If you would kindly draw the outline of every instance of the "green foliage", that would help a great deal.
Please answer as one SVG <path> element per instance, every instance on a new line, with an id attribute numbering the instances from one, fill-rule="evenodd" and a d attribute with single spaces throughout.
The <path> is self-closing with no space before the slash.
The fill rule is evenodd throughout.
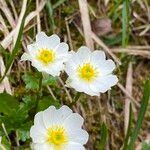
<path id="1" fill-rule="evenodd" d="M 142 150 L 150 150 L 150 142 L 148 143 L 149 142 L 145 142 L 143 143 L 142 144 Z"/>
<path id="2" fill-rule="evenodd" d="M 27 72 L 22 76 L 24 83 L 25 81 L 26 86 L 25 86 L 27 90 L 38 90 L 39 88 L 40 77 L 40 73 Z M 43 77 L 42 82 L 42 86 L 55 86 L 57 82 L 55 77 L 49 76 L 51 75 L 44 74 Z"/>
<path id="3" fill-rule="evenodd" d="M 43 78 L 42 83 L 43 86 L 56 86 L 57 82 L 57 78 L 47 74 L 43 74 Z"/>
<path id="4" fill-rule="evenodd" d="M 107 137 L 108 131 L 107 126 L 103 123 L 100 130 L 101 131 L 101 135 L 100 133 L 101 137 L 99 145 L 99 150 L 105 150 L 105 148 L 107 141 Z"/>
<path id="5" fill-rule="evenodd" d="M 131 138 L 129 145 L 129 146 L 128 148 L 132 150 L 133 148 L 134 150 L 134 144 L 137 138 L 139 132 L 142 125 L 142 120 L 143 122 L 144 117 L 148 104 L 148 102 L 150 98 L 150 80 L 147 80 L 145 84 L 144 89 L 143 99 L 141 105 L 141 107 L 139 113 L 138 118 L 135 128 L 132 133 Z"/>
<path id="6" fill-rule="evenodd" d="M 132 126 L 132 121 L 133 115 L 132 106 L 130 103 L 130 109 L 129 114 L 130 112 L 129 117 L 129 121 L 128 128 L 124 142 L 123 149 L 124 150 L 126 150 L 128 145 L 130 135 L 131 135 L 132 128 L 131 124 Z"/>
<path id="7" fill-rule="evenodd" d="M 50 96 L 47 96 L 43 97 L 43 98 L 39 100 L 37 111 L 42 111 L 49 107 L 49 106 L 53 105 L 58 108 L 60 106 L 59 101 L 55 100 L 51 97 Z"/>
<path id="8" fill-rule="evenodd" d="M 29 101 L 29 97 L 25 98 L 24 97 L 24 102 L 20 103 L 12 96 L 5 93 L 1 93 L 3 94 L 0 94 L 0 113 L 4 113 L 0 116 L 0 122 L 5 124 L 4 125 L 6 126 L 7 130 L 8 134 L 9 133 L 14 130 L 22 128 L 21 129 L 27 128 L 26 126 L 28 126 L 28 130 L 29 130 L 29 123 L 31 126 L 31 121 L 29 120 L 29 112 L 33 107 L 35 103 L 35 99 L 34 101 L 32 100 L 31 102 L 31 98 Z M 28 122 L 25 121 L 27 121 L 28 119 Z"/>
<path id="9" fill-rule="evenodd" d="M 129 36 L 129 21 L 130 9 L 129 11 L 130 6 L 129 1 L 131 0 L 124 0 L 123 2 L 122 17 L 122 46 L 124 46 L 124 47 L 128 44 Z"/>
<path id="10" fill-rule="evenodd" d="M 25 85 L 26 89 L 31 90 L 37 90 L 39 87 L 39 74 L 36 73 L 34 74 L 30 72 L 28 72 L 24 74 L 23 77 L 22 76 L 24 83 L 25 81 L 26 87 Z"/>
<path id="11" fill-rule="evenodd" d="M 54 32 L 55 27 L 56 28 L 54 20 L 53 12 L 53 8 L 50 0 L 47 0 L 46 5 L 47 10 L 49 18 L 49 22 L 52 29 Z"/>
<path id="12" fill-rule="evenodd" d="M 29 139 L 30 139 L 29 130 L 30 129 L 27 130 L 19 129 L 17 130 L 18 136 L 18 140 L 20 140 L 24 142 Z"/>
<path id="13" fill-rule="evenodd" d="M 147 80 L 144 87 L 143 100 L 142 99 L 141 107 L 139 113 L 137 122 L 135 127 L 131 133 L 131 109 L 130 110 L 130 118 L 129 123 L 127 136 L 125 140 L 124 149 L 125 150 L 134 150 L 134 145 L 137 138 L 140 130 L 141 128 L 145 113 L 146 113 L 147 108 L 149 99 L 150 99 L 150 80 Z M 129 140 L 129 144 L 128 142 Z"/>
<path id="14" fill-rule="evenodd" d="M 103 39 L 106 45 L 112 46 L 113 45 L 120 44 L 122 39 L 122 35 L 120 34 L 117 35 L 112 37 L 106 37 Z"/>
<path id="15" fill-rule="evenodd" d="M 58 7 L 66 1 L 68 0 L 59 0 L 53 5 L 53 9 L 54 9 Z"/>
<path id="16" fill-rule="evenodd" d="M 6 114 L 7 115 L 11 114 L 11 112 L 15 109 L 16 109 L 17 106 L 18 108 L 19 103 L 14 97 L 10 95 L 5 93 L 1 93 L 0 96 L 0 112 Z"/>

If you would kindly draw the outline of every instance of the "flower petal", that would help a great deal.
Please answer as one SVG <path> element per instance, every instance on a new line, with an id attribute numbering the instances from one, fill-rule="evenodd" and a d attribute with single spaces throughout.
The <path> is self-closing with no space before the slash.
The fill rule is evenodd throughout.
<path id="1" fill-rule="evenodd" d="M 68 55 L 68 48 L 69 50 L 68 44 L 64 43 L 66 42 L 61 42 L 63 43 L 60 43 L 56 49 L 56 54 L 58 59 L 63 57 L 67 55 Z"/>
<path id="2" fill-rule="evenodd" d="M 59 60 L 61 61 L 56 61 L 55 63 L 51 64 L 42 71 L 44 71 L 49 74 L 50 74 L 55 77 L 55 76 L 59 76 L 61 71 L 65 70 L 64 69 L 64 67 L 63 60 Z"/>
<path id="3" fill-rule="evenodd" d="M 29 54 L 33 57 L 35 57 L 36 56 L 39 49 L 38 48 L 36 44 L 37 43 L 32 43 L 34 44 L 27 45 L 27 50 L 28 48 Z"/>
<path id="4" fill-rule="evenodd" d="M 42 144 L 34 144 L 33 146 L 35 150 L 53 150 L 52 146 L 48 145 L 50 144 L 44 143 Z"/>
<path id="5" fill-rule="evenodd" d="M 77 69 L 77 64 L 72 60 L 74 59 L 71 59 L 65 63 L 65 70 L 68 75 L 71 76 L 75 74 Z"/>
<path id="6" fill-rule="evenodd" d="M 43 120 L 43 112 L 40 112 L 36 114 L 34 120 L 34 125 L 31 127 L 30 131 L 30 135 L 35 143 L 43 143 L 45 140 L 46 130 Z"/>
<path id="7" fill-rule="evenodd" d="M 54 34 L 49 37 L 43 32 L 41 32 L 37 34 L 36 39 L 37 44 L 39 48 L 43 48 L 54 49 L 60 42 L 60 38 L 55 34 Z"/>
<path id="8" fill-rule="evenodd" d="M 104 52 L 99 50 L 95 50 L 91 55 L 91 62 L 97 65 L 103 65 L 104 62 L 106 58 L 106 56 Z"/>
<path id="9" fill-rule="evenodd" d="M 91 85 L 87 82 L 85 82 L 74 76 L 70 77 L 72 78 L 68 78 L 66 82 L 68 85 L 69 86 L 73 88 L 77 91 L 79 92 L 83 92 L 89 95 L 94 96 L 99 96 L 99 93 L 92 91 L 89 86 Z M 67 82 L 68 81 L 70 82 Z"/>
<path id="10" fill-rule="evenodd" d="M 107 60 L 103 63 L 104 64 L 99 66 L 100 72 L 102 75 L 106 75 L 112 73 L 112 72 L 115 68 L 116 67 L 114 62 L 113 61 L 109 59 L 110 60 Z"/>
<path id="11" fill-rule="evenodd" d="M 44 143 L 46 140 L 46 133 L 45 135 L 46 131 L 45 133 L 42 132 L 40 127 L 38 126 L 32 126 L 30 130 L 30 136 L 32 139 L 34 143 Z M 43 127 L 42 126 L 42 128 L 43 128 Z"/>
<path id="12" fill-rule="evenodd" d="M 50 107 L 43 111 L 43 117 L 44 125 L 45 125 L 47 129 L 53 125 L 57 123 L 58 123 L 58 122 L 57 118 L 58 120 L 57 115 L 58 114 L 55 107 L 54 106 L 50 106 Z"/>
<path id="13" fill-rule="evenodd" d="M 66 107 L 65 105 L 60 108 L 61 109 L 55 110 L 57 109 L 53 106 L 50 106 L 49 108 L 44 111 L 43 116 L 44 123 L 47 128 L 48 128 L 52 125 L 62 125 L 62 124 L 66 118 L 67 119 L 72 113 L 72 111 L 67 105 Z"/>
<path id="14" fill-rule="evenodd" d="M 68 106 L 64 105 L 59 109 L 58 108 L 59 115 L 60 113 L 60 119 L 61 117 L 62 122 L 69 116 L 72 114 L 72 111 Z"/>
<path id="15" fill-rule="evenodd" d="M 24 53 L 21 57 L 21 61 L 31 60 L 30 61 L 33 59 L 31 57 L 28 53 Z"/>
<path id="16" fill-rule="evenodd" d="M 73 142 L 79 143 L 83 145 L 87 143 L 89 136 L 87 132 L 85 130 L 81 129 L 79 130 L 75 129 L 70 132 L 69 133 L 69 140 Z"/>
<path id="17" fill-rule="evenodd" d="M 67 146 L 66 150 L 85 150 L 85 147 L 82 145 L 78 143 L 73 142 L 69 142 L 69 144 Z"/>
<path id="18" fill-rule="evenodd" d="M 45 132 L 46 129 L 44 125 L 43 118 L 43 112 L 41 112 L 43 111 L 39 112 L 35 115 L 34 120 L 34 125 L 38 126 L 41 130 L 41 131 Z"/>
<path id="19" fill-rule="evenodd" d="M 114 75 L 106 75 L 108 76 L 101 77 L 97 79 L 92 83 L 91 82 L 90 87 L 93 91 L 98 92 L 104 93 L 105 92 L 110 89 L 110 88 L 116 84 L 117 84 L 118 80 L 118 78 Z"/>
<path id="20" fill-rule="evenodd" d="M 68 117 L 64 120 L 63 124 L 68 131 L 69 132 L 70 132 L 75 129 L 81 129 L 81 128 L 83 124 L 84 120 L 80 115 L 76 113 L 72 113 L 72 114 L 68 116 L 70 117 Z"/>
<path id="21" fill-rule="evenodd" d="M 79 63 L 84 63 L 89 62 L 90 58 L 90 56 L 91 52 L 89 48 L 85 46 L 82 46 L 82 48 L 81 46 L 75 55 L 77 55 L 72 59 L 75 59 L 79 61 Z"/>

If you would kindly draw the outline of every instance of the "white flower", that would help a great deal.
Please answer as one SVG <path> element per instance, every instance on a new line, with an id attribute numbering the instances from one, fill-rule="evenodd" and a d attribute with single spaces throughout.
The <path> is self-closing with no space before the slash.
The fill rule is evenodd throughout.
<path id="1" fill-rule="evenodd" d="M 53 76 L 59 76 L 60 72 L 60 71 L 64 69 L 64 63 L 68 58 L 69 57 L 68 50 L 68 45 L 65 43 L 64 42 L 60 43 L 60 38 L 55 34 L 54 34 L 49 37 L 43 32 L 41 32 L 36 35 L 36 42 L 32 44 L 27 46 L 27 48 L 29 52 L 22 55 L 21 60 L 29 60 L 32 62 L 32 66 L 33 66 L 39 70 L 37 71 L 44 72 L 45 72 Z"/>
<path id="2" fill-rule="evenodd" d="M 69 76 L 67 82 L 66 82 L 69 87 L 71 87 L 80 92 L 83 92 L 92 96 L 99 96 L 101 92 L 102 93 L 106 92 L 108 90 L 118 82 L 118 80 L 116 76 L 112 74 L 112 72 L 115 68 L 115 65 L 113 61 L 109 59 L 110 60 L 106 60 L 106 57 L 104 52 L 102 51 L 96 50 L 93 52 L 89 51 L 91 50 L 84 46 L 82 46 L 76 53 L 72 53 L 72 57 L 70 58 L 66 64 L 66 72 L 68 75 Z"/>
<path id="3" fill-rule="evenodd" d="M 85 150 L 84 146 L 83 146 L 88 140 L 88 133 L 84 130 L 82 129 L 83 121 L 84 121 L 82 117 L 78 114 L 77 113 L 73 113 L 71 109 L 67 106 L 63 105 L 60 109 L 56 109 L 54 106 L 50 106 L 49 108 L 44 111 L 37 113 L 34 120 L 34 124 L 31 128 L 30 133 L 30 135 L 33 141 L 34 149 L 37 150 Z"/>

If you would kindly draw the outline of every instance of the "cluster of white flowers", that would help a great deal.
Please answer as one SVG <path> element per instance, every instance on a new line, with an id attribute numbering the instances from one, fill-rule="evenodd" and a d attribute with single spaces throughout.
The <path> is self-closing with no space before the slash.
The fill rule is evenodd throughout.
<path id="1" fill-rule="evenodd" d="M 118 80 L 116 76 L 111 73 L 115 68 L 115 63 L 111 60 L 106 60 L 105 52 L 97 50 L 92 52 L 89 48 L 83 46 L 76 52 L 69 52 L 69 47 L 65 42 L 60 43 L 60 38 L 55 34 L 49 37 L 43 32 L 36 35 L 36 42 L 28 46 L 28 53 L 24 53 L 21 58 L 21 60 L 31 60 L 32 64 L 37 70 L 41 72 L 45 72 L 53 76 L 60 76 L 61 71 L 65 71 L 69 77 L 66 82 L 66 86 L 74 88 L 77 92 L 83 92 L 92 96 L 98 96 L 108 90 L 118 82 Z M 30 135 L 33 141 L 32 147 L 36 150 L 85 150 L 84 144 L 86 144 L 88 140 L 88 133 L 82 129 L 83 122 L 83 118 L 77 113 L 73 113 L 71 109 L 67 106 L 63 106 L 59 109 L 57 109 L 53 106 L 50 106 L 49 108 L 42 112 L 37 113 L 34 120 L 34 124 L 31 128 Z"/>
<path id="2" fill-rule="evenodd" d="M 113 61 L 109 59 L 110 60 L 106 60 L 106 57 L 104 52 L 99 50 L 95 50 L 93 53 L 88 47 L 83 46 L 76 52 L 68 52 L 68 46 L 65 42 L 60 43 L 60 38 L 55 34 L 49 37 L 43 32 L 37 34 L 36 38 L 36 42 L 30 45 L 28 45 L 28 53 L 24 53 L 21 58 L 21 60 L 29 60 L 32 62 L 32 66 L 36 67 L 40 72 L 45 72 L 53 76 L 59 76 L 61 71 L 65 70 L 69 77 L 66 83 L 68 86 L 73 88 L 77 91 L 79 92 L 83 92 L 92 96 L 99 96 L 100 93 L 104 93 L 117 83 L 118 81 L 117 77 L 114 75 L 112 75 L 112 71 L 115 69 L 115 65 Z"/>

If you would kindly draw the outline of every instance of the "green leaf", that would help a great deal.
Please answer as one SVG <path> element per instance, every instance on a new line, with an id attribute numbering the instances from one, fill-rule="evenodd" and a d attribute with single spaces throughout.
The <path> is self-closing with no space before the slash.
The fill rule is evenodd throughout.
<path id="1" fill-rule="evenodd" d="M 34 74 L 30 72 L 26 73 L 25 73 L 22 78 L 23 78 L 24 83 L 25 81 L 26 87 L 25 85 L 26 89 L 31 90 L 38 90 L 39 88 L 39 81 L 40 77 L 39 74 L 34 73 Z"/>
<path id="2" fill-rule="evenodd" d="M 45 86 L 55 86 L 57 83 L 57 78 L 49 75 L 44 76 L 46 75 L 43 76 L 42 85 Z"/>
<path id="3" fill-rule="evenodd" d="M 132 133 L 131 136 L 130 142 L 128 148 L 128 150 L 134 150 L 134 148 L 135 142 L 138 136 L 138 134 L 142 125 L 142 124 L 144 117 L 145 114 L 147 109 L 149 98 L 150 100 L 150 80 L 147 80 L 145 84 L 144 89 L 143 99 L 141 105 L 141 107 L 139 113 L 138 118 L 135 128 Z"/>
<path id="4" fill-rule="evenodd" d="M 53 5 L 53 9 L 54 9 L 58 7 L 66 1 L 68 0 L 59 0 Z"/>
<path id="5" fill-rule="evenodd" d="M 120 34 L 117 35 L 112 37 L 104 37 L 104 39 L 103 40 L 106 45 L 111 46 L 118 44 L 120 44 L 122 39 L 122 35 Z"/>
<path id="6" fill-rule="evenodd" d="M 123 2 L 122 17 L 122 46 L 124 46 L 124 47 L 128 44 L 129 36 L 129 9 L 130 7 L 129 0 L 124 0 Z"/>
<path id="7" fill-rule="evenodd" d="M 18 131 L 18 139 L 24 142 L 28 139 L 30 139 L 30 135 L 29 131 L 19 130 Z"/>
<path id="8" fill-rule="evenodd" d="M 9 114 L 15 109 L 18 107 L 19 103 L 14 97 L 6 93 L 1 93 L 0 96 L 0 112 L 8 115 Z"/>
<path id="9" fill-rule="evenodd" d="M 107 138 L 108 130 L 105 124 L 103 123 L 100 130 L 101 132 L 101 137 L 99 145 L 99 150 L 105 150 L 105 147 L 107 142 Z"/>
<path id="10" fill-rule="evenodd" d="M 32 114 L 31 116 L 29 112 L 33 109 L 35 105 L 35 101 L 36 101 L 34 96 L 32 97 L 34 98 L 32 98 L 28 96 L 28 97 L 23 98 L 23 102 L 20 103 L 20 105 L 18 104 L 13 108 L 15 109 L 10 109 L 12 110 L 8 113 L 4 115 L 0 116 L 0 123 L 4 123 L 7 129 L 8 134 L 9 133 L 14 130 L 19 129 L 25 130 L 24 127 L 25 129 L 26 122 L 31 124 L 29 119 L 32 119 Z M 9 105 L 11 106 L 10 103 Z M 28 129 L 29 131 L 29 128 Z"/>
<path id="11" fill-rule="evenodd" d="M 22 127 L 16 130 L 18 131 L 16 131 L 18 135 L 18 140 L 20 140 L 24 142 L 29 139 L 30 139 L 30 132 L 29 132 L 32 125 L 32 122 L 30 121 L 28 122 L 21 126 Z"/>
<path id="12" fill-rule="evenodd" d="M 49 96 L 46 96 L 41 99 L 39 101 L 37 110 L 40 111 L 42 111 L 48 108 L 49 106 L 54 105 L 55 107 L 59 107 L 60 106 L 59 101 L 54 100 L 53 98 Z"/>
<path id="13" fill-rule="evenodd" d="M 128 145 L 130 134 L 131 136 L 132 126 L 131 128 L 133 115 L 132 109 L 132 105 L 130 103 L 130 108 L 129 121 L 127 132 L 126 136 L 124 141 L 123 150 L 127 150 L 126 149 Z"/>
<path id="14" fill-rule="evenodd" d="M 145 142 L 143 143 L 142 144 L 142 150 L 150 150 L 150 142 L 148 143 L 149 142 Z"/>
<path id="15" fill-rule="evenodd" d="M 53 8 L 50 0 L 47 0 L 46 5 L 47 10 L 50 24 L 53 31 L 54 31 L 55 27 L 56 28 L 54 20 L 53 12 Z"/>

